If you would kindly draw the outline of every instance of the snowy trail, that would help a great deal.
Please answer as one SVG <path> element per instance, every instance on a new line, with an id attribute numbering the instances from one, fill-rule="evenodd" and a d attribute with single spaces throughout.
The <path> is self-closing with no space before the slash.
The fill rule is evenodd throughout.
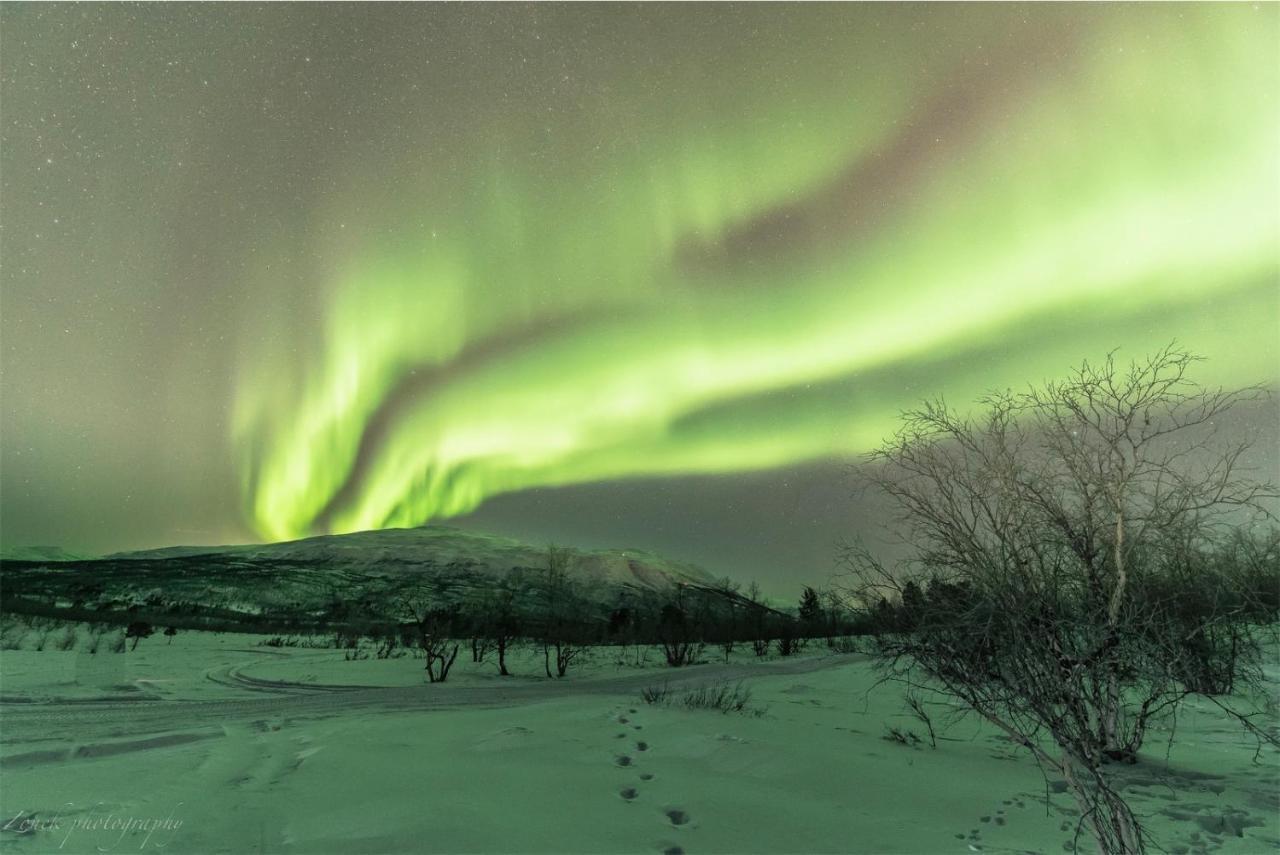
<path id="1" fill-rule="evenodd" d="M 226 687 L 254 694 L 207 700 L 156 699 L 62 700 L 0 703 L 0 744 L 4 751 L 0 766 L 22 766 L 174 744 L 174 738 L 184 741 L 220 736 L 225 727 L 284 720 L 292 722 L 356 713 L 367 714 L 445 709 L 509 707 L 583 695 L 624 695 L 637 693 L 645 686 L 666 683 L 673 687 L 714 681 L 801 674 L 847 664 L 862 658 L 853 656 L 827 656 L 749 665 L 700 665 L 683 669 L 604 678 L 499 682 L 484 686 L 438 684 L 407 687 L 379 687 L 302 683 L 260 679 L 244 673 L 263 660 L 247 660 L 209 670 L 207 678 Z"/>

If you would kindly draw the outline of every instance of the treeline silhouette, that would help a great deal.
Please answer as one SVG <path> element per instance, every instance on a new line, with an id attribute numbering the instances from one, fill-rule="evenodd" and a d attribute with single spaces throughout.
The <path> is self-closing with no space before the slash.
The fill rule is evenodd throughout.
<path id="1" fill-rule="evenodd" d="M 719 657 L 727 660 L 740 647 L 759 655 L 793 655 L 818 638 L 845 650 L 853 648 L 848 636 L 870 633 L 876 625 L 870 616 L 849 606 L 835 591 L 805 587 L 794 605 L 767 600 L 754 582 L 746 587 L 726 577 L 711 583 L 680 581 L 661 589 L 603 585 L 581 570 L 579 553 L 553 546 L 546 550 L 542 567 L 514 567 L 502 576 L 479 573 L 465 567 L 438 567 L 425 574 L 386 576 L 374 587 L 367 578 L 349 586 L 326 580 L 318 597 L 258 606 L 238 602 L 234 591 L 211 591 L 197 599 L 172 599 L 157 583 L 155 566 L 143 578 L 130 562 L 94 562 L 101 574 L 54 572 L 46 562 L 3 561 L 0 612 L 34 618 L 83 623 L 103 628 L 138 624 L 187 630 L 275 635 L 272 644 L 316 644 L 319 636 L 328 646 L 352 650 L 371 644 L 375 656 L 387 658 L 410 650 L 427 658 L 436 680 L 447 678 L 455 644 L 469 649 L 473 661 L 486 661 L 490 653 L 500 674 L 508 674 L 506 651 L 518 644 L 536 643 L 546 650 L 547 676 L 564 676 L 586 647 L 601 645 L 658 645 L 666 662 L 675 668 Z M 194 559 L 171 559 L 172 572 L 187 578 L 200 572 Z M 130 592 L 129 579 L 144 580 L 151 590 L 141 597 Z M 294 576 L 302 569 L 292 565 L 280 570 Z M 117 583 L 112 573 L 128 574 Z"/>

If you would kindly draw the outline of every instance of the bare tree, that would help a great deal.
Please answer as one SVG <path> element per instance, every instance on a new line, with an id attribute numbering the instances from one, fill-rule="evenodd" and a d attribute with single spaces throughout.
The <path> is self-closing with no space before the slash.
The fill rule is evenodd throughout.
<path id="1" fill-rule="evenodd" d="M 1065 779 L 1081 810 L 1081 824 L 1104 853 L 1144 852 L 1144 830 L 1112 782 L 1109 762 L 1135 762 L 1150 725 L 1207 682 L 1192 675 L 1208 669 L 1216 689 L 1260 676 L 1261 628 L 1276 619 L 1276 604 L 1259 593 L 1268 589 L 1229 547 L 1234 532 L 1268 518 L 1265 502 L 1276 490 L 1246 478 L 1241 463 L 1248 444 L 1223 440 L 1223 416 L 1236 404 L 1263 395 L 1257 387 L 1231 391 L 1199 387 L 1186 377 L 1197 358 L 1172 346 L 1124 369 L 1110 356 L 1099 365 L 1085 363 L 1064 381 L 982 399 L 980 415 L 965 417 L 938 400 L 906 414 L 901 430 L 872 456 L 870 480 L 899 510 L 910 558 L 890 569 L 860 546 L 847 554 L 862 603 L 879 624 L 881 662 L 892 676 L 936 686 L 1001 729 Z M 1217 702 L 1261 739 L 1275 740 L 1230 701 Z"/>
<path id="2" fill-rule="evenodd" d="M 443 602 L 438 593 L 424 585 L 401 594 L 399 602 L 400 610 L 416 629 L 418 642 L 426 660 L 425 669 L 430 683 L 445 682 L 459 651 L 459 644 L 451 639 L 456 616 L 456 606 Z"/>
<path id="3" fill-rule="evenodd" d="M 757 582 L 753 580 L 749 585 L 747 591 L 748 608 L 753 651 L 757 657 L 764 657 L 768 652 L 770 645 L 767 628 L 767 618 L 768 612 L 763 600 L 761 589 Z"/>
<path id="4" fill-rule="evenodd" d="M 571 550 L 549 545 L 546 554 L 546 565 L 541 582 L 542 614 L 542 642 L 546 675 L 552 677 L 551 659 L 553 652 L 556 664 L 555 677 L 564 677 L 571 663 L 579 657 L 585 648 L 579 641 L 583 619 L 583 605 L 573 574 L 580 557 Z"/>
<path id="5" fill-rule="evenodd" d="M 507 666 L 506 657 L 511 646 L 519 636 L 521 629 L 520 615 L 516 600 L 520 577 L 514 570 L 492 589 L 487 589 L 477 605 L 473 633 L 473 659 L 478 662 L 483 660 L 490 650 L 496 652 L 498 669 L 501 676 L 511 676 Z"/>
<path id="6" fill-rule="evenodd" d="M 369 637 L 375 646 L 375 659 L 389 659 L 396 655 L 396 650 L 402 638 L 402 629 L 398 623 L 389 623 L 371 628 Z"/>
<path id="7" fill-rule="evenodd" d="M 134 621 L 127 625 L 124 637 L 133 639 L 131 650 L 136 650 L 139 641 L 144 638 L 150 637 L 154 632 L 153 628 L 147 621 Z"/>
<path id="8" fill-rule="evenodd" d="M 717 622 L 720 635 L 719 642 L 726 664 L 730 661 L 740 631 L 738 619 L 738 605 L 740 597 L 741 584 L 726 575 L 717 580 L 713 589 L 721 599 L 720 605 L 724 611 L 724 619 Z"/>
<path id="9" fill-rule="evenodd" d="M 491 638 L 487 634 L 482 626 L 473 624 L 471 633 L 470 644 L 473 663 L 483 663 L 494 648 Z"/>
<path id="10" fill-rule="evenodd" d="M 826 631 L 828 647 L 835 649 L 837 645 L 836 641 L 837 637 L 846 635 L 848 631 L 847 625 L 849 608 L 845 597 L 837 587 L 833 585 L 822 590 L 823 612 L 826 619 Z"/>
<path id="11" fill-rule="evenodd" d="M 687 583 L 679 582 L 674 585 L 670 598 L 660 609 L 658 624 L 658 636 L 667 664 L 673 668 L 696 663 L 704 648 L 703 635 L 705 626 L 694 616 L 689 602 L 690 596 Z"/>

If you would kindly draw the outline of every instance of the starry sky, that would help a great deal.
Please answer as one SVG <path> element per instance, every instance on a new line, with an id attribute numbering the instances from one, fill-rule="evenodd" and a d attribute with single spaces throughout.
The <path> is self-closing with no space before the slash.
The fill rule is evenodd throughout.
<path id="1" fill-rule="evenodd" d="M 1280 5 L 724 4 L 406 5 L 325 4 L 5 4 L 0 16 L 0 531 L 4 545 L 52 544 L 92 552 L 186 543 L 244 542 L 442 521 L 526 538 L 656 550 L 780 589 L 826 577 L 837 538 L 879 530 L 882 510 L 852 493 L 850 466 L 893 427 L 897 413 L 930 395 L 966 402 L 987 389 L 1043 380 L 1116 347 L 1135 357 L 1174 340 L 1208 358 L 1197 379 L 1230 385 L 1280 380 L 1280 63 Z M 1242 430 L 1270 438 L 1278 420 L 1272 404 L 1240 414 Z"/>

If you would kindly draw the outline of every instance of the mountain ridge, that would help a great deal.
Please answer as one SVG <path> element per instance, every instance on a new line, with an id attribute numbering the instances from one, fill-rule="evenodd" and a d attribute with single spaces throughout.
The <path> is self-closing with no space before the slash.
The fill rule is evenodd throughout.
<path id="1" fill-rule="evenodd" d="M 321 561 L 342 563 L 352 567 L 367 567 L 382 563 L 420 564 L 426 561 L 449 564 L 470 561 L 477 564 L 500 564 L 511 560 L 513 567 L 532 567 L 545 560 L 546 546 L 539 546 L 506 536 L 435 524 L 414 527 L 379 529 L 343 534 L 325 534 L 281 542 L 211 546 L 172 546 L 112 553 L 97 559 L 75 559 L 83 561 L 100 560 L 107 561 L 192 559 L 209 556 L 233 556 L 239 559 L 300 562 Z M 716 578 L 700 566 L 637 548 L 586 549 L 566 547 L 586 564 L 606 565 L 619 562 L 661 568 L 665 573 L 695 584 L 713 585 Z"/>
<path id="2" fill-rule="evenodd" d="M 324 535 L 273 544 L 244 544 L 215 547 L 166 547 L 77 560 L 0 560 L 3 576 L 1 609 L 51 614 L 68 609 L 82 613 L 78 619 L 110 613 L 137 613 L 168 621 L 188 616 L 196 623 L 215 620 L 247 625 L 268 617 L 277 622 L 316 622 L 345 602 L 371 619 L 389 617 L 407 591 L 430 589 L 441 602 L 459 602 L 481 596 L 510 578 L 527 594 L 537 586 L 538 572 L 547 567 L 548 549 L 510 538 L 437 525 L 405 529 L 387 529 L 341 535 Z M 597 615 L 606 615 L 620 604 L 664 598 L 681 586 L 719 596 L 717 579 L 701 567 L 640 550 L 570 550 L 570 576 Z"/>

